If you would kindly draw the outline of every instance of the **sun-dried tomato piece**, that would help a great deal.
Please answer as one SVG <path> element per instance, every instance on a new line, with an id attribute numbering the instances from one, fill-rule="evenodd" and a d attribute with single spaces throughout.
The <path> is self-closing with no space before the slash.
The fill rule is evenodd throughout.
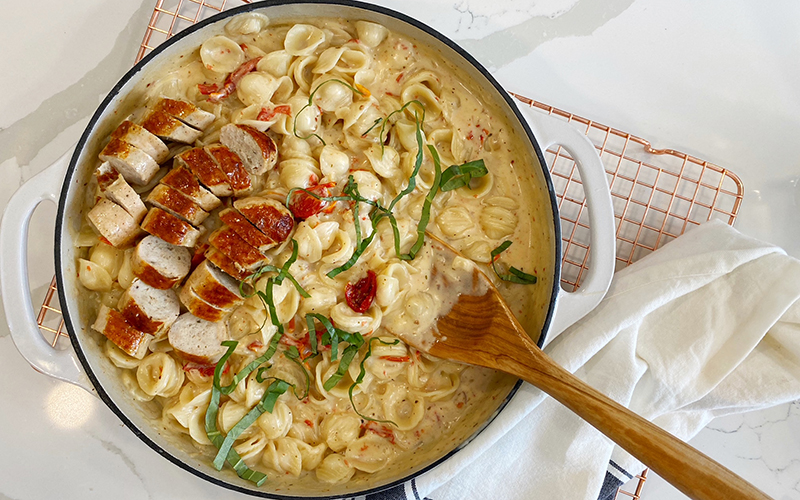
<path id="1" fill-rule="evenodd" d="M 296 191 L 292 196 L 288 207 L 295 217 L 299 219 L 306 219 L 318 213 L 327 207 L 328 202 L 318 198 L 330 197 L 330 193 L 329 188 L 334 186 L 334 183 L 327 184 L 321 184 L 307 189 L 318 197 L 316 197 L 304 191 Z"/>
<path id="2" fill-rule="evenodd" d="M 377 289 L 377 276 L 375 272 L 369 270 L 366 277 L 355 283 L 347 283 L 345 290 L 345 296 L 348 306 L 354 311 L 360 313 L 366 312 L 370 307 L 376 295 Z"/>
<path id="3" fill-rule="evenodd" d="M 246 61 L 235 70 L 229 74 L 221 88 L 216 84 L 198 84 L 198 89 L 201 94 L 209 96 L 209 102 L 218 102 L 232 94 L 236 89 L 238 83 L 245 75 L 255 70 L 258 63 L 262 57 L 257 57 Z"/>
<path id="4" fill-rule="evenodd" d="M 269 109 L 265 107 L 262 108 L 256 119 L 256 120 L 261 121 L 268 121 L 272 120 L 275 116 L 279 114 L 283 114 L 289 116 L 291 115 L 291 107 L 288 105 L 280 105 Z"/>

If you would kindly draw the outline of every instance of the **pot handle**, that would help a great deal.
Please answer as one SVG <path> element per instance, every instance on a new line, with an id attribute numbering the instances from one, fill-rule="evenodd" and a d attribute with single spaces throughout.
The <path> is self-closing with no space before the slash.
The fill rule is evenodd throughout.
<path id="1" fill-rule="evenodd" d="M 586 136 L 565 122 L 518 103 L 518 107 L 524 116 L 543 152 L 553 145 L 559 145 L 568 151 L 576 163 L 580 175 L 589 213 L 591 245 L 589 250 L 591 265 L 579 289 L 573 292 L 560 291 L 553 319 L 545 341 L 545 345 L 596 307 L 605 295 L 610 285 L 615 267 L 616 244 L 615 237 L 615 222 L 612 201 L 604 167 L 593 145 Z"/>
<path id="2" fill-rule="evenodd" d="M 0 224 L 0 284 L 5 312 L 12 339 L 18 350 L 34 369 L 44 374 L 76 385 L 92 393 L 93 389 L 71 346 L 62 350 L 53 348 L 43 337 L 39 329 L 29 291 L 27 251 L 29 224 L 35 209 L 42 201 L 51 201 L 57 204 L 62 184 L 72 153 L 71 149 L 50 166 L 23 184 L 10 199 Z"/>

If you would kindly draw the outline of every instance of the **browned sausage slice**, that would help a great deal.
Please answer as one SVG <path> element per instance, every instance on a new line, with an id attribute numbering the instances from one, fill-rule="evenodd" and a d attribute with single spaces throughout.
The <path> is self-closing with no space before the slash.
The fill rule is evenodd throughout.
<path id="1" fill-rule="evenodd" d="M 128 324 L 140 331 L 151 334 L 155 334 L 163 328 L 169 327 L 177 318 L 180 312 L 180 303 L 174 289 L 157 289 L 136 278 L 131 285 L 120 298 L 118 307 Z"/>
<path id="2" fill-rule="evenodd" d="M 245 169 L 241 158 L 227 147 L 217 143 L 216 145 L 206 146 L 206 150 L 216 162 L 219 168 L 226 176 L 235 196 L 240 197 L 250 195 L 253 191 L 254 187 L 249 174 Z"/>
<path id="3" fill-rule="evenodd" d="M 189 274 L 191 264 L 191 254 L 187 248 L 171 244 L 155 236 L 149 235 L 139 242 L 131 258 L 131 267 L 134 274 L 145 283 L 157 289 L 169 289 Z"/>
<path id="4" fill-rule="evenodd" d="M 268 261 L 266 257 L 240 237 L 237 233 L 227 226 L 223 226 L 212 233 L 209 238 L 209 244 L 216 248 L 243 268 L 252 272 Z"/>
<path id="5" fill-rule="evenodd" d="M 157 207 L 153 207 L 148 212 L 140 227 L 147 232 L 162 239 L 168 243 L 175 245 L 187 247 L 194 247 L 203 232 L 177 217 Z"/>
<path id="6" fill-rule="evenodd" d="M 159 184 L 151 191 L 146 200 L 147 202 L 180 218 L 195 226 L 199 225 L 204 220 L 209 216 L 208 212 L 204 211 L 200 206 L 174 188 L 164 184 Z"/>
<path id="7" fill-rule="evenodd" d="M 284 242 L 289 236 L 294 228 L 294 218 L 291 212 L 280 202 L 270 199 L 258 197 L 249 197 L 234 201 L 234 207 L 252 223 L 256 227 L 278 244 Z"/>
<path id="8" fill-rule="evenodd" d="M 153 336 L 140 331 L 128 324 L 123 315 L 118 311 L 111 309 L 104 305 L 101 305 L 97 319 L 91 327 L 109 339 L 123 351 L 127 354 L 135 358 L 142 359 L 147 352 L 147 348 Z"/>
<path id="9" fill-rule="evenodd" d="M 106 239 L 112 246 L 119 248 L 125 248 L 132 245 L 141 232 L 137 223 L 134 219 L 125 209 L 106 198 L 102 198 L 87 214 L 87 218 L 91 225 L 99 235 Z"/>
<path id="10" fill-rule="evenodd" d="M 277 161 L 277 148 L 275 142 L 266 134 L 248 125 L 228 124 L 222 127 L 220 134 L 220 141 L 243 159 L 245 170 L 254 175 L 261 175 L 274 168 Z"/>
<path id="11" fill-rule="evenodd" d="M 202 148 L 195 148 L 181 154 L 176 157 L 176 161 L 180 166 L 184 166 L 190 170 L 200 182 L 204 185 L 215 195 L 219 197 L 231 196 L 233 191 L 225 174 L 221 171 L 212 157 Z"/>
<path id="12" fill-rule="evenodd" d="M 224 209 L 219 214 L 220 220 L 234 231 L 244 240 L 262 253 L 276 246 L 277 242 L 268 237 L 248 221 L 244 216 L 234 209 Z"/>
<path id="13" fill-rule="evenodd" d="M 160 183 L 171 187 L 177 190 L 200 206 L 203 210 L 210 211 L 220 206 L 222 202 L 215 195 L 199 183 L 193 174 L 185 168 L 179 166 L 172 169 L 161 179 Z"/>
<path id="14" fill-rule="evenodd" d="M 153 134 L 165 140 L 189 144 L 194 143 L 202 134 L 202 132 L 185 124 L 176 118 L 162 111 L 156 110 L 148 114 L 141 126 Z"/>
<path id="15" fill-rule="evenodd" d="M 215 118 L 214 114 L 207 112 L 196 107 L 194 104 L 184 101 L 162 98 L 153 108 L 154 111 L 161 111 L 166 113 L 197 129 L 203 130 L 211 124 Z"/>
<path id="16" fill-rule="evenodd" d="M 220 343 L 227 338 L 227 329 L 224 322 L 210 322 L 196 317 L 190 313 L 185 313 L 174 322 L 168 333 L 168 341 L 179 355 L 186 360 L 207 365 L 216 363 L 226 350 Z"/>
<path id="17" fill-rule="evenodd" d="M 169 154 L 169 150 L 162 140 L 144 128 L 128 120 L 124 120 L 111 134 L 111 139 L 119 139 L 135 146 L 143 151 L 155 160 L 155 162 L 160 164 L 166 160 Z"/>
<path id="18" fill-rule="evenodd" d="M 159 166 L 153 158 L 143 151 L 135 146 L 119 139 L 112 139 L 105 147 L 99 155 L 100 160 L 109 162 L 128 182 L 138 185 L 145 185 L 149 183 L 159 170 Z"/>

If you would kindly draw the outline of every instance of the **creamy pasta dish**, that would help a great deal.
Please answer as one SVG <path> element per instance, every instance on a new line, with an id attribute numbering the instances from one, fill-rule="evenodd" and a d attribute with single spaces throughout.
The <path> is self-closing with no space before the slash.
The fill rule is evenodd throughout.
<path id="1" fill-rule="evenodd" d="M 189 443 L 218 470 L 231 470 L 255 484 L 317 484 L 322 490 L 408 469 L 452 449 L 486 419 L 485 408 L 496 408 L 513 383 L 506 375 L 432 357 L 400 340 L 421 334 L 419 345 L 436 341 L 432 333 L 437 317 L 464 291 L 436 278 L 481 268 L 491 277 L 528 331 L 536 337 L 543 325 L 552 285 L 553 247 L 549 201 L 536 159 L 525 158 L 519 135 L 466 82 L 461 72 L 414 40 L 372 22 L 322 19 L 275 22 L 256 12 L 237 16 L 169 71 L 147 82 L 134 111 L 114 129 L 97 158 L 80 237 L 79 280 L 91 293 L 95 318 L 92 328 L 133 399 L 157 409 L 160 426 Z M 447 261 L 437 260 L 431 234 L 456 249 L 460 256 Z M 470 427 L 454 435 L 456 426 Z"/>

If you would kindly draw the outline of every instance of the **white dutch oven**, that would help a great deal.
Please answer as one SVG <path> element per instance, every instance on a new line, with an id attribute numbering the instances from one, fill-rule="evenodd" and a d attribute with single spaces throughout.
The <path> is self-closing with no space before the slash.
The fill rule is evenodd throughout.
<path id="1" fill-rule="evenodd" d="M 613 208 L 604 170 L 595 149 L 585 137 L 567 124 L 528 108 L 520 108 L 482 65 L 457 45 L 433 29 L 402 14 L 380 7 L 345 0 L 272 2 L 255 3 L 222 13 L 185 30 L 152 52 L 121 79 L 98 108 L 75 148 L 21 187 L 10 200 L 0 227 L 0 265 L 3 301 L 12 337 L 19 351 L 36 370 L 58 379 L 75 384 L 100 397 L 135 434 L 154 450 L 183 469 L 218 485 L 252 495 L 281 498 L 310 497 L 338 498 L 374 492 L 399 485 L 439 464 L 461 448 L 490 423 L 514 392 L 475 430 L 428 462 L 376 483 L 361 486 L 359 490 L 335 489 L 325 492 L 293 491 L 271 492 L 268 481 L 261 489 L 242 480 L 229 470 L 215 471 L 208 459 L 162 435 L 150 424 L 140 405 L 129 399 L 116 370 L 88 332 L 91 321 L 81 304 L 81 288 L 77 281 L 75 236 L 80 225 L 85 186 L 101 143 L 126 113 L 125 104 L 137 84 L 223 29 L 230 16 L 249 11 L 262 12 L 275 21 L 283 18 L 328 17 L 369 20 L 426 43 L 467 74 L 486 99 L 493 99 L 513 126 L 517 126 L 528 140 L 528 155 L 536 157 L 548 185 L 553 217 L 554 255 L 561 256 L 560 227 L 555 195 L 542 152 L 553 145 L 563 146 L 576 160 L 588 204 L 591 232 L 590 269 L 578 291 L 569 294 L 560 289 L 560 259 L 556 258 L 553 274 L 553 290 L 548 314 L 538 342 L 541 347 L 595 307 L 605 294 L 613 274 L 615 249 Z M 26 248 L 29 222 L 36 205 L 47 200 L 58 204 L 55 237 L 55 258 L 60 302 L 73 349 L 55 350 L 44 340 L 37 326 L 35 311 L 28 293 L 19 293 L 28 289 Z"/>

